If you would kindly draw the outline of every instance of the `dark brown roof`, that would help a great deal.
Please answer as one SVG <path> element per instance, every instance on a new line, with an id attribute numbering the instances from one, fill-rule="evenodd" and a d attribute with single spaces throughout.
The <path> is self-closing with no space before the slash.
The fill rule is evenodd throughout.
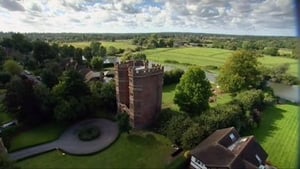
<path id="1" fill-rule="evenodd" d="M 196 148 L 191 151 L 191 154 L 199 160 L 203 162 L 207 167 L 217 167 L 240 168 L 253 168 L 254 165 L 256 169 L 260 165 L 258 160 L 256 158 L 256 154 L 261 159 L 262 163 L 264 163 L 268 155 L 263 149 L 255 140 L 253 136 L 246 137 L 240 138 L 238 132 L 233 127 L 217 130 L 199 144 Z M 234 135 L 234 139 L 229 138 L 232 133 Z"/>

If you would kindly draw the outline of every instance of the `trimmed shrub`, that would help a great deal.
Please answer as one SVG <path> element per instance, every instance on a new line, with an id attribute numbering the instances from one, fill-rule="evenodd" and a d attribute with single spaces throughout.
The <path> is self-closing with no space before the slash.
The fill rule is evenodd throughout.
<path id="1" fill-rule="evenodd" d="M 80 130 L 78 134 L 79 139 L 83 141 L 89 141 L 99 137 L 101 134 L 101 133 L 98 127 L 94 126 L 90 126 L 86 127 Z"/>
<path id="2" fill-rule="evenodd" d="M 179 82 L 181 77 L 184 73 L 185 72 L 181 69 L 172 69 L 174 70 L 166 71 L 164 74 L 164 85 L 166 85 L 175 84 Z"/>

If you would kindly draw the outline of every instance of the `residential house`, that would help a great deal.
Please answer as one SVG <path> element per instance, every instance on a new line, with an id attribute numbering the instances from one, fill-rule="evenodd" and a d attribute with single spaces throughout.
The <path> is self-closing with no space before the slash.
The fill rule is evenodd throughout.
<path id="1" fill-rule="evenodd" d="M 233 126 L 229 128 L 221 129 L 217 130 L 208 137 L 203 141 L 195 148 L 191 152 L 191 159 L 189 169 L 219 169 L 221 168 L 226 169 L 257 169 L 272 168 L 266 164 L 266 160 L 268 155 L 258 142 L 255 140 L 254 136 L 240 137 L 237 131 Z"/>

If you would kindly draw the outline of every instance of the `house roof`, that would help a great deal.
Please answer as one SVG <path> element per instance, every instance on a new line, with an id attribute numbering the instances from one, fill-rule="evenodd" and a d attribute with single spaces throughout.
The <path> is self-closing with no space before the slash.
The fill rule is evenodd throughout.
<path id="1" fill-rule="evenodd" d="M 191 152 L 192 155 L 204 163 L 207 167 L 217 167 L 240 168 L 253 168 L 254 165 L 256 169 L 260 164 L 256 157 L 257 154 L 263 163 L 264 163 L 268 155 L 263 149 L 255 140 L 253 136 L 243 137 L 241 138 L 237 132 L 234 127 L 217 130 L 204 140 L 194 149 Z"/>

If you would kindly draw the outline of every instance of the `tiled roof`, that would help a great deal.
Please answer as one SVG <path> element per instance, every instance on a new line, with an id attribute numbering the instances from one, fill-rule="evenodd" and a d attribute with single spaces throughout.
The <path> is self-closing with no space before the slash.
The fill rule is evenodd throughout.
<path id="1" fill-rule="evenodd" d="M 191 151 L 191 154 L 199 160 L 203 162 L 207 167 L 217 167 L 240 168 L 253 168 L 254 165 L 256 169 L 260 164 L 256 157 L 258 155 L 263 164 L 267 158 L 267 153 L 263 149 L 255 140 L 253 136 L 251 136 L 240 138 L 238 132 L 232 127 L 228 128 L 217 130 L 199 144 L 196 148 Z M 232 138 L 230 137 L 232 134 Z"/>

